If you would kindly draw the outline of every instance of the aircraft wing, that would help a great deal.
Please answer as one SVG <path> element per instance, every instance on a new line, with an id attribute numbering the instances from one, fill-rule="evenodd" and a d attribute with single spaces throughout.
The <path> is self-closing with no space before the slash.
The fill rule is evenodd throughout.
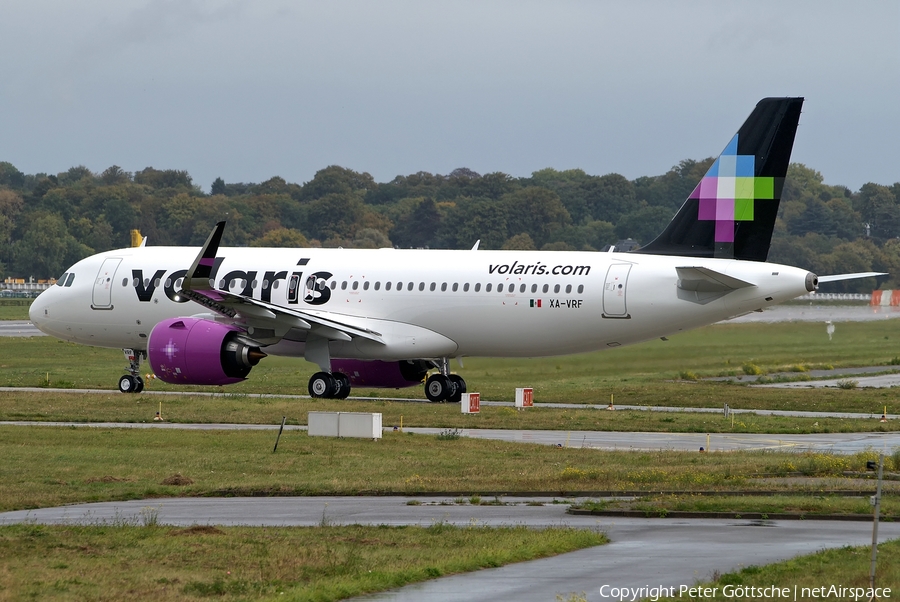
<path id="1" fill-rule="evenodd" d="M 290 309 L 226 291 L 215 289 L 210 281 L 211 271 L 225 225 L 224 221 L 217 223 L 184 279 L 180 294 L 210 310 L 248 327 L 248 334 L 262 344 L 274 344 L 292 330 L 299 330 L 302 339 L 303 332 L 329 340 L 350 341 L 358 336 L 384 345 L 381 334 L 360 324 L 351 324 L 339 319 L 334 319 L 325 312 L 312 313 Z"/>

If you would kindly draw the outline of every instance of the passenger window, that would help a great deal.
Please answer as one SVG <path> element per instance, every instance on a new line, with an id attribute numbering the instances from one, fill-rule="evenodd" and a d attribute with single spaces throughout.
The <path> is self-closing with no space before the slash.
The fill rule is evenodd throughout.
<path id="1" fill-rule="evenodd" d="M 352 286 L 352 290 L 358 290 L 359 284 L 359 282 L 357 281 L 353 281 Z"/>
<path id="2" fill-rule="evenodd" d="M 374 290 L 379 291 L 381 286 L 380 281 L 376 281 L 374 286 Z"/>
<path id="3" fill-rule="evenodd" d="M 158 278 L 156 278 L 154 282 L 154 286 L 157 287 L 161 286 L 160 285 L 160 279 Z"/>
<path id="4" fill-rule="evenodd" d="M 128 284 L 128 280 L 127 278 L 123 278 L 122 285 L 124 287 L 126 287 Z M 58 285 L 61 283 L 57 282 Z"/>
<path id="5" fill-rule="evenodd" d="M 572 289 L 572 285 L 570 284 L 566 286 L 566 294 L 571 293 Z"/>
<path id="6" fill-rule="evenodd" d="M 441 291 L 444 292 L 446 292 L 447 288 L 447 283 L 442 283 L 441 287 Z"/>
<path id="7" fill-rule="evenodd" d="M 480 283 L 476 283 L 474 287 L 474 292 L 478 292 L 480 291 L 481 285 Z"/>
<path id="8" fill-rule="evenodd" d="M 526 286 L 525 284 L 521 284 L 520 287 L 520 293 L 524 293 L 526 290 Z"/>
<path id="9" fill-rule="evenodd" d="M 549 289 L 549 285 L 548 284 L 544 284 L 542 290 L 542 292 L 546 294 L 547 293 Z"/>
<path id="10" fill-rule="evenodd" d="M 560 285 L 558 284 L 557 283 L 554 287 L 554 293 L 559 293 L 560 291 Z"/>
<path id="11" fill-rule="evenodd" d="M 537 291 L 537 284 L 532 284 L 531 291 L 532 293 L 536 293 Z"/>
<path id="12" fill-rule="evenodd" d="M 331 290 L 336 290 L 337 286 L 337 281 L 335 280 L 331 282 L 330 286 Z"/>
<path id="13" fill-rule="evenodd" d="M 274 289 L 278 289 L 279 287 L 279 280 L 275 280 L 272 285 L 273 290 Z"/>
<path id="14" fill-rule="evenodd" d="M 583 285 L 579 285 L 577 289 L 577 291 L 579 294 L 583 293 L 584 287 Z"/>
<path id="15" fill-rule="evenodd" d="M 386 291 L 390 291 L 392 287 L 392 283 L 391 281 L 387 281 L 385 285 L 385 289 Z M 399 286 L 398 287 L 399 289 Z"/>
<path id="16" fill-rule="evenodd" d="M 412 291 L 414 287 L 414 283 L 413 282 L 409 282 L 407 286 L 407 290 L 410 291 Z"/>
<path id="17" fill-rule="evenodd" d="M 168 288 L 171 286 L 171 278 L 167 278 L 165 282 L 165 287 Z"/>
<path id="18" fill-rule="evenodd" d="M 435 291 L 436 287 L 436 283 L 432 282 L 430 286 L 430 291 Z"/>
<path id="19" fill-rule="evenodd" d="M 491 292 L 492 284 L 488 283 L 487 285 L 486 283 L 485 290 L 487 292 Z"/>
<path id="20" fill-rule="evenodd" d="M 419 285 L 419 291 L 424 291 L 425 285 L 425 283 L 424 282 L 420 282 Z"/>
<path id="21" fill-rule="evenodd" d="M 226 289 L 226 283 L 224 279 L 221 279 L 219 283 L 219 289 Z M 145 289 L 146 287 L 149 282 L 145 280 Z M 137 286 L 137 285 L 138 284 L 134 285 Z"/>
<path id="22" fill-rule="evenodd" d="M 347 288 L 347 281 L 343 281 L 341 285 L 341 290 L 346 290 Z"/>
<path id="23" fill-rule="evenodd" d="M 255 289 L 258 287 L 259 283 L 257 280 L 253 280 L 251 284 L 251 288 Z"/>
<path id="24" fill-rule="evenodd" d="M 503 292 L 504 288 L 504 285 L 501 283 L 502 284 L 498 284 L 497 290 L 498 294 L 499 292 Z"/>
<path id="25" fill-rule="evenodd" d="M 457 292 L 458 290 L 458 283 L 454 283 L 452 286 L 452 290 L 453 292 Z"/>
<path id="26" fill-rule="evenodd" d="M 463 287 L 463 291 L 466 292 L 468 292 L 469 288 L 469 283 L 465 283 Z"/>

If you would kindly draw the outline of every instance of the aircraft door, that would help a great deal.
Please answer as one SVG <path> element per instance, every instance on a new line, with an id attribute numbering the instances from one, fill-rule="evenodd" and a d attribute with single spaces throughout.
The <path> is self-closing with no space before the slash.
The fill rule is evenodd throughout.
<path id="1" fill-rule="evenodd" d="M 612 264 L 609 268 L 606 277 L 603 294 L 603 318 L 630 318 L 627 312 L 626 298 L 627 292 L 627 282 L 632 264 L 621 263 L 623 264 Z"/>
<path id="2" fill-rule="evenodd" d="M 91 309 L 112 309 L 111 293 L 114 282 L 115 273 L 122 259 L 120 258 L 106 258 L 101 266 L 94 283 L 92 297 Z"/>

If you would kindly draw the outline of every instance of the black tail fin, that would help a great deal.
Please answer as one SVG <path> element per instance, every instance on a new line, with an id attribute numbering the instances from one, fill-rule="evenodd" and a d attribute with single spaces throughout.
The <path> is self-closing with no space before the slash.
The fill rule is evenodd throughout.
<path id="1" fill-rule="evenodd" d="M 765 98 L 759 103 L 660 236 L 636 252 L 649 254 L 731 258 L 756 261 L 766 261 L 802 105 L 804 98 Z"/>

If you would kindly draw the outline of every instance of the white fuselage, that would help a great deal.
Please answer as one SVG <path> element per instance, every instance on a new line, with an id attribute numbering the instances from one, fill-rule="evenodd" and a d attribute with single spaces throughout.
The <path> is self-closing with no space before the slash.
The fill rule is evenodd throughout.
<path id="1" fill-rule="evenodd" d="M 219 248 L 214 273 L 215 286 L 283 307 L 322 316 L 379 333 L 384 343 L 363 339 L 330 342 L 331 357 L 387 360 L 468 356 L 521 357 L 561 355 L 615 347 L 676 333 L 767 307 L 807 293 L 807 270 L 761 262 L 597 252 L 301 249 Z M 167 318 L 201 315 L 212 318 L 209 310 L 177 295 L 181 280 L 199 250 L 195 248 L 145 247 L 116 250 L 95 255 L 74 264 L 60 284 L 44 292 L 32 305 L 31 320 L 44 332 L 65 340 L 102 347 L 145 349 L 152 326 Z M 753 284 L 727 292 L 704 293 L 679 287 L 678 267 L 701 267 Z M 265 349 L 269 354 L 303 356 L 305 343 L 289 336 Z"/>

